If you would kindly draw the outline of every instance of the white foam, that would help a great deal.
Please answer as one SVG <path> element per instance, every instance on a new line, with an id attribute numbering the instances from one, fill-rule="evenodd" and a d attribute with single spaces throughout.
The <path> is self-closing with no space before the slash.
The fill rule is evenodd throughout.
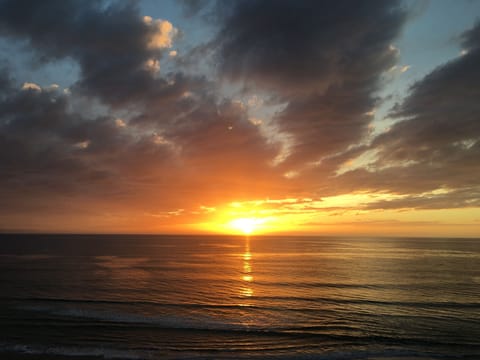
<path id="1" fill-rule="evenodd" d="M 156 326 L 168 329 L 218 330 L 219 331 L 236 331 L 255 330 L 256 328 L 249 325 L 238 323 L 234 323 L 216 320 L 211 317 L 197 315 L 193 317 L 166 315 L 153 316 L 133 313 L 121 313 L 113 311 L 76 307 L 64 307 L 52 306 L 37 304 L 37 305 L 22 306 L 23 309 L 33 311 L 48 313 L 53 315 L 84 319 L 89 319 L 119 323 L 140 324 Z"/>
<path id="2" fill-rule="evenodd" d="M 91 319 L 122 323 L 130 323 L 151 325 L 155 325 L 166 328 L 181 329 L 214 330 L 235 330 L 239 331 L 248 329 L 246 326 L 233 324 L 215 320 L 211 318 L 207 317 L 192 318 L 168 315 L 156 316 L 149 316 L 140 314 L 111 312 L 77 308 L 71 308 L 54 311 L 57 315 L 74 317 Z"/>

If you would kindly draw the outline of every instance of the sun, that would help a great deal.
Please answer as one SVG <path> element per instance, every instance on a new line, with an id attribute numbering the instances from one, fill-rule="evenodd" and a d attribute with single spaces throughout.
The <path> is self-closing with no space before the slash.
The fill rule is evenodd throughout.
<path id="1" fill-rule="evenodd" d="M 258 219 L 250 218 L 237 218 L 239 219 L 235 219 L 230 222 L 230 226 L 235 229 L 242 232 L 246 235 L 250 235 L 256 228 L 259 222 Z"/>
<path id="2" fill-rule="evenodd" d="M 202 230 L 220 234 L 243 235 L 249 236 L 250 234 L 261 235 L 280 229 L 283 224 L 279 224 L 275 216 L 270 216 L 256 216 L 258 212 L 252 211 L 248 209 L 235 209 L 235 211 L 228 209 L 220 209 L 207 221 L 199 224 Z"/>

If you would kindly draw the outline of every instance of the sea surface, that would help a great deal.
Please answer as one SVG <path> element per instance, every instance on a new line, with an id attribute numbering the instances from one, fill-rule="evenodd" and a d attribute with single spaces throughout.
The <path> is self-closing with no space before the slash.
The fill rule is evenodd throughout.
<path id="1" fill-rule="evenodd" d="M 344 359 L 407 360 L 418 359 L 480 359 L 480 239 L 284 237 L 83 235 L 0 235 L 0 359 Z"/>

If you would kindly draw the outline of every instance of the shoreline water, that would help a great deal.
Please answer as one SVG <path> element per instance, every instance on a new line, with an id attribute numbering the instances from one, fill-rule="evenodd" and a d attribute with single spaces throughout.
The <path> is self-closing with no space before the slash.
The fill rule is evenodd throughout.
<path id="1" fill-rule="evenodd" d="M 29 360 L 164 359 L 208 359 L 433 360 L 477 360 L 480 356 L 480 242 L 455 239 L 370 239 L 277 237 L 240 239 L 236 237 L 143 237 L 129 236 L 39 237 L 31 236 L 0 240 L 0 358 Z"/>

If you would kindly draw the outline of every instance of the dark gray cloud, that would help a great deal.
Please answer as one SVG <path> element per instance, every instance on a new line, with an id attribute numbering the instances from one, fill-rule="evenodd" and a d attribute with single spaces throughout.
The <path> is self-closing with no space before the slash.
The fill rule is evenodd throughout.
<path id="1" fill-rule="evenodd" d="M 381 207 L 415 207 L 428 208 L 477 206 L 479 200 L 480 178 L 480 117 L 480 91 L 478 85 L 480 77 L 480 23 L 465 33 L 462 38 L 464 48 L 468 49 L 467 53 L 439 67 L 412 86 L 409 94 L 404 101 L 394 107 L 392 115 L 400 119 L 389 129 L 374 139 L 369 149 L 377 151 L 377 160 L 369 165 L 369 169 L 362 168 L 343 174 L 335 179 L 336 183 L 347 190 L 387 191 L 404 194 L 413 194 L 411 198 L 371 205 Z M 438 189 L 449 189 L 449 193 L 427 197 L 420 195 Z"/>
<path id="2" fill-rule="evenodd" d="M 480 46 L 480 21 L 477 21 L 477 24 L 471 28 L 471 29 L 464 32 L 461 37 L 461 43 L 465 50 L 477 50 Z"/>
<path id="3" fill-rule="evenodd" d="M 276 154 L 277 146 L 267 143 L 256 126 L 249 122 L 245 108 L 239 104 L 228 100 L 218 104 L 206 85 L 202 94 L 183 94 L 179 91 L 158 97 L 159 105 L 143 113 L 140 120 L 125 121 L 109 116 L 85 116 L 71 108 L 72 96 L 56 90 L 43 89 L 33 84 L 23 89 L 13 89 L 6 80 L 0 95 L 0 195 L 3 205 L 0 215 L 41 211 L 45 214 L 56 212 L 70 202 L 78 202 L 79 213 L 86 212 L 91 206 L 116 212 L 123 208 L 129 211 L 151 212 L 166 211 L 187 206 L 193 207 L 218 201 L 232 201 L 238 198 L 282 193 L 274 187 L 282 188 L 281 180 L 272 188 L 272 182 L 281 175 L 269 167 L 268 161 Z M 163 109 L 169 111 L 161 118 Z"/>
<path id="4" fill-rule="evenodd" d="M 321 161 L 328 156 L 347 151 L 349 147 L 358 145 L 369 132 L 368 126 L 373 117 L 366 114 L 373 108 L 375 101 L 367 92 L 359 91 L 351 86 L 329 88 L 324 94 L 292 99 L 285 110 L 278 114 L 276 119 L 282 131 L 292 137 L 293 145 L 291 152 L 284 165 L 294 169 L 313 162 Z"/>
<path id="5" fill-rule="evenodd" d="M 219 199 L 239 195 L 239 189 L 245 193 L 258 194 L 272 174 L 267 161 L 274 156 L 276 149 L 261 136 L 258 128 L 249 122 L 244 109 L 238 108 L 228 99 L 219 104 L 214 84 L 203 76 L 188 76 L 181 73 L 168 74 L 162 77 L 154 73 L 157 63 L 148 63 L 162 58 L 170 37 L 155 19 L 141 17 L 134 2 L 107 2 L 47 1 L 40 4 L 34 1 L 5 1 L 0 2 L 0 34 L 27 41 L 43 62 L 68 57 L 80 65 L 80 78 L 73 87 L 73 95 L 68 96 L 35 88 L 28 90 L 10 90 L 0 107 L 1 126 L 0 137 L 2 149 L 15 148 L 15 153 L 4 151 L 2 160 L 5 165 L 0 181 L 8 184 L 7 191 L 20 193 L 30 186 L 46 192 L 64 188 L 69 197 L 84 193 L 87 198 L 105 198 L 111 195 L 120 202 L 125 198 L 145 207 L 154 206 L 156 199 L 160 208 L 167 208 L 177 203 L 207 202 L 209 194 Z M 117 125 L 113 116 L 87 116 L 71 106 L 80 93 L 119 109 L 134 106 L 136 116 Z M 177 192 L 190 194 L 187 200 L 177 197 Z"/>
<path id="6" fill-rule="evenodd" d="M 348 1 L 246 1 L 220 4 L 220 11 L 226 18 L 217 40 L 219 48 L 219 69 L 225 77 L 274 92 L 289 105 L 275 118 L 280 129 L 293 139 L 292 153 L 285 166 L 294 168 L 346 150 L 350 145 L 360 142 L 367 131 L 367 127 L 372 118 L 366 115 L 376 104 L 375 91 L 379 88 L 381 74 L 395 64 L 398 53 L 392 46 L 406 19 L 406 12 L 399 7 L 399 2 L 371 1 L 354 2 Z"/>
<path id="7" fill-rule="evenodd" d="M 163 29 L 155 19 L 143 20 L 134 2 L 118 2 L 108 3 L 101 1 L 80 2 L 73 0 L 47 0 L 42 2 L 23 0 L 2 0 L 0 4 L 0 34 L 26 40 L 31 48 L 37 51 L 39 61 L 47 61 L 62 58 L 71 58 L 79 63 L 82 76 L 75 87 L 92 96 L 99 96 L 102 100 L 115 105 L 138 101 L 152 91 L 160 91 L 167 86 L 166 81 L 154 79 L 152 72 L 168 43 L 169 37 L 174 35 L 173 30 L 169 35 L 168 26 Z"/>
<path id="8" fill-rule="evenodd" d="M 247 0 L 231 3 L 221 2 L 221 14 L 227 18 L 219 34 L 218 41 L 220 48 L 220 68 L 225 75 L 233 79 L 252 81 L 282 93 L 320 91 L 327 89 L 333 84 L 340 85 L 346 83 L 362 83 L 365 87 L 377 81 L 378 73 L 392 65 L 395 58 L 389 46 L 398 34 L 406 16 L 405 12 L 399 8 L 399 2 L 369 1 L 356 2 L 346 1 L 294 1 L 290 0 L 270 1 L 258 1 Z"/>
<path id="9" fill-rule="evenodd" d="M 66 111 L 66 99 L 62 96 L 58 96 L 37 90 L 19 90 L 3 93 L 3 99 L 0 103 L 0 161 L 2 168 L 0 179 L 3 193 L 20 195 L 24 190 L 27 194 L 37 191 L 45 193 L 72 190 L 81 179 L 81 175 L 90 176 L 91 174 L 84 161 L 75 155 L 74 141 L 69 141 L 65 138 L 65 134 L 76 122 L 75 116 L 69 117 Z"/>
<path id="10" fill-rule="evenodd" d="M 464 34 L 464 42 L 469 52 L 436 69 L 424 78 L 413 85 L 407 98 L 394 108 L 394 115 L 403 119 L 375 139 L 372 146 L 379 150 L 378 166 L 399 163 L 412 163 L 423 166 L 445 186 L 459 187 L 463 181 L 466 184 L 478 183 L 480 169 L 474 159 L 479 156 L 480 136 L 480 90 L 478 86 L 480 79 L 480 37 L 478 36 L 480 24 Z M 412 180 L 416 178 L 412 175 Z"/>
<path id="11" fill-rule="evenodd" d="M 394 160 L 423 160 L 427 156 L 435 156 L 437 150 L 450 146 L 456 146 L 459 151 L 472 145 L 477 141 L 480 134 L 480 105 L 478 101 L 480 90 L 477 85 L 480 80 L 480 48 L 471 50 L 466 54 L 438 68 L 413 86 L 410 94 L 405 101 L 394 109 L 394 116 L 408 118 L 397 123 L 387 132 L 378 137 L 375 142 L 374 146 L 380 146 L 386 150 L 382 152 L 382 157 L 385 161 Z"/>
<path id="12" fill-rule="evenodd" d="M 0 70 L 0 96 L 3 96 L 12 86 L 12 82 L 10 78 L 9 74 L 6 68 L 7 67 L 1 67 Z"/>

